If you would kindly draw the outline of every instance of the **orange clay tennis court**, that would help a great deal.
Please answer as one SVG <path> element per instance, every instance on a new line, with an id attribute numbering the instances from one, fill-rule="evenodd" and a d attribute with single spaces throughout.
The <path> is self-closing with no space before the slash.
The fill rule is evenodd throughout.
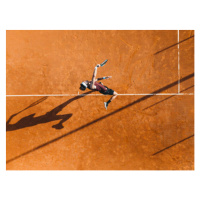
<path id="1" fill-rule="evenodd" d="M 99 31 L 11 31 L 6 32 L 7 38 L 7 123 L 7 134 L 6 138 L 7 148 L 6 156 L 7 170 L 194 170 L 194 31 L 189 30 L 135 31 Z M 110 97 L 88 90 L 84 92 L 78 89 L 81 82 L 92 78 L 94 67 L 105 60 L 109 59 L 104 67 L 98 68 L 97 77 L 112 76 L 112 79 L 102 81 L 105 85 L 114 90 L 119 94 L 115 100 L 109 104 L 108 110 L 105 110 L 103 102 L 107 101 Z"/>

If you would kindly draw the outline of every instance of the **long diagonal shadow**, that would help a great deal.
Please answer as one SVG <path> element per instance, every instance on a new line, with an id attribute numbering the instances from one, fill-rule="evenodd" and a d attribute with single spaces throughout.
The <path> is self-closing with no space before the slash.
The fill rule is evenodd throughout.
<path id="1" fill-rule="evenodd" d="M 184 138 L 184 139 L 169 146 L 153 154 L 152 156 L 156 155 L 174 146 L 186 140 L 192 138 L 190 137 L 194 137 L 194 134 L 186 138 Z"/>
<path id="2" fill-rule="evenodd" d="M 190 39 L 194 37 L 194 35 L 191 36 L 179 42 L 174 44 L 159 51 L 155 53 L 153 54 L 156 55 L 162 52 L 175 46 L 181 43 Z"/>
<path id="3" fill-rule="evenodd" d="M 132 106 L 145 100 L 152 97 L 151 95 L 147 95 L 143 97 L 142 97 L 135 101 L 112 112 L 97 119 L 84 125 L 69 132 L 65 134 L 47 142 L 40 145 L 25 152 L 20 155 L 17 156 L 11 159 L 7 160 L 7 164 L 19 158 L 35 151 L 53 143 L 63 138 L 89 126 L 108 117 L 121 111 Z M 161 92 L 174 86 L 178 84 L 178 81 L 175 81 L 170 84 L 163 87 L 157 90 L 150 94 L 156 94 Z M 187 80 L 193 77 L 194 77 L 194 73 L 191 74 L 185 77 L 180 80 L 182 82 Z"/>
<path id="4" fill-rule="evenodd" d="M 142 110 L 145 110 L 154 106 L 160 103 L 173 97 L 177 95 L 172 95 L 160 101 L 153 104 L 152 105 L 145 108 Z M 193 86 L 195 85 L 191 86 L 179 92 L 181 93 L 193 87 L 195 87 Z"/>
<path id="5" fill-rule="evenodd" d="M 56 129 L 60 129 L 64 128 L 63 123 L 69 119 L 72 115 L 71 113 L 69 114 L 61 115 L 57 115 L 61 110 L 73 101 L 74 101 L 83 97 L 88 94 L 92 93 L 94 91 L 90 91 L 86 93 L 84 93 L 84 96 L 80 95 L 70 99 L 62 104 L 53 109 L 45 114 L 37 117 L 34 117 L 35 113 L 24 117 L 14 124 L 10 124 L 10 122 L 16 115 L 29 108 L 33 106 L 39 104 L 37 103 L 42 101 L 40 100 L 45 100 L 45 97 L 32 104 L 23 110 L 11 116 L 6 123 L 6 131 L 12 131 L 20 129 L 27 127 L 34 126 L 38 124 L 46 123 L 57 120 L 60 120 L 58 124 L 53 125 L 52 127 Z"/>

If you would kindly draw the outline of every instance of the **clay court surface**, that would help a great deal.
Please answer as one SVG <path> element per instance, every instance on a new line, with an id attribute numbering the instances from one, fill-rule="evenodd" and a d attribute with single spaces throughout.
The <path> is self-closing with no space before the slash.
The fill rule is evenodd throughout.
<path id="1" fill-rule="evenodd" d="M 165 30 L 161 31 L 7 31 L 7 89 L 7 134 L 6 138 L 7 148 L 6 156 L 7 162 L 7 170 L 194 170 L 194 164 L 194 35 L 194 31 L 186 30 Z M 108 59 L 107 63 L 103 68 L 98 68 L 97 77 L 112 75 L 112 79 L 101 81 L 106 85 L 120 94 L 109 106 L 107 111 L 102 103 L 108 100 L 111 96 L 103 96 L 97 92 L 83 91 L 79 90 L 80 83 L 85 80 L 91 79 L 95 65 L 104 61 Z"/>

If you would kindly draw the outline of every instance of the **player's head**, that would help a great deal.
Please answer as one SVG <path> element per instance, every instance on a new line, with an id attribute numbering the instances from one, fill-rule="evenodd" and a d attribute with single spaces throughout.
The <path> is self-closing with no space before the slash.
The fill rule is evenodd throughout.
<path id="1" fill-rule="evenodd" d="M 88 81 L 83 81 L 80 85 L 80 89 L 84 91 L 84 89 L 85 91 L 88 86 Z"/>

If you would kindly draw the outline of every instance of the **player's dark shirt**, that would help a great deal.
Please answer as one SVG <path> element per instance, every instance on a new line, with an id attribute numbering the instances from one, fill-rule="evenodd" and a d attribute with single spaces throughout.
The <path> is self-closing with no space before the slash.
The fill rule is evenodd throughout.
<path id="1" fill-rule="evenodd" d="M 101 92 L 99 93 L 103 93 L 108 90 L 107 89 L 105 86 L 98 82 L 96 82 L 93 84 L 97 87 L 96 88 L 95 90 Z"/>

